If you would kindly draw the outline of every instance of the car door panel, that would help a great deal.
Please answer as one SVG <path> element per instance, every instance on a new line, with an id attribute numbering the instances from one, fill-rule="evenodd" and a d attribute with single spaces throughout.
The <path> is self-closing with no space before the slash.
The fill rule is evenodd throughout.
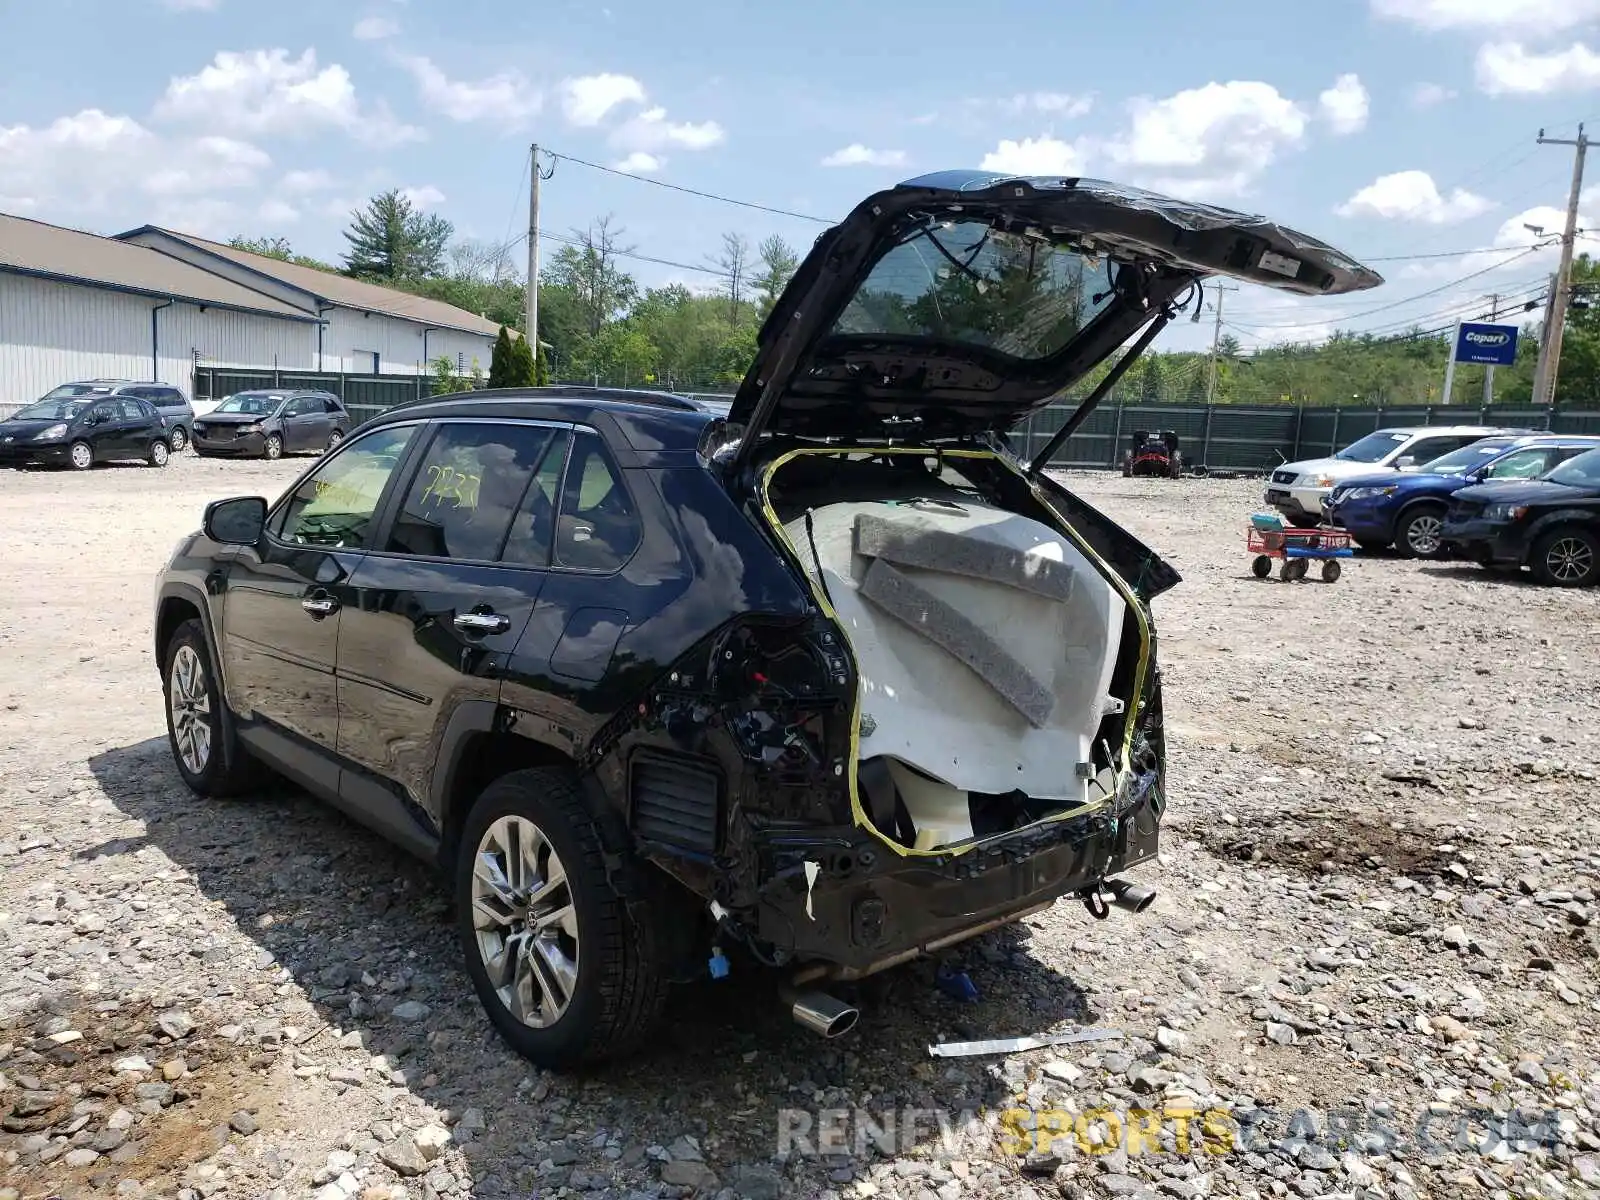
<path id="1" fill-rule="evenodd" d="M 350 582 L 364 556 L 383 501 L 409 450 L 415 424 L 387 427 L 354 442 L 302 479 L 277 507 L 260 542 L 240 549 L 226 575 L 223 614 L 224 675 L 229 707 L 241 717 L 241 737 L 263 744 L 268 756 L 319 790 L 337 792 L 338 699 L 336 677 L 337 651 L 345 611 L 355 601 Z"/>
<path id="2" fill-rule="evenodd" d="M 462 705 L 498 704 L 504 669 L 534 610 L 545 581 L 545 563 L 536 555 L 513 553 L 514 562 L 499 561 L 512 535 L 513 520 L 557 429 L 546 422 L 442 421 L 430 430 L 407 481 L 384 518 L 380 547 L 366 558 L 352 583 L 355 601 L 345 615 L 339 654 L 340 753 L 348 771 L 342 782 L 350 802 L 381 811 L 378 819 L 437 836 L 436 814 L 429 811 L 433 773 L 451 721 Z"/>
<path id="3" fill-rule="evenodd" d="M 688 554 L 675 535 L 659 495 L 643 469 L 622 471 L 604 454 L 597 432 L 578 430 L 561 489 L 561 505 L 551 571 L 507 670 L 501 699 L 526 734 L 571 754 L 581 754 L 610 717 L 634 699 L 644 680 L 704 633 L 703 620 L 721 621 L 738 606 L 744 575 L 736 556 L 726 561 L 725 545 L 713 530 L 697 527 L 684 532 L 702 535 Z M 586 504 L 587 480 L 611 475 L 627 504 Z M 691 554 L 728 571 L 708 569 L 696 576 Z M 698 595 L 697 578 L 708 588 L 728 590 L 727 597 Z M 610 562 L 597 546 L 607 546 Z"/>

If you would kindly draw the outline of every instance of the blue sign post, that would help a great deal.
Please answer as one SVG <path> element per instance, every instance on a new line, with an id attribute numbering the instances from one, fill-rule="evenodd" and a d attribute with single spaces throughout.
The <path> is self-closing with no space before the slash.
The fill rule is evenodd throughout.
<path id="1" fill-rule="evenodd" d="M 1514 326 L 1464 322 L 1459 325 L 1454 350 L 1454 361 L 1489 366 L 1510 366 L 1515 364 L 1519 330 Z"/>
<path id="2" fill-rule="evenodd" d="M 1443 404 L 1452 404 L 1455 366 L 1459 362 L 1486 366 L 1485 403 L 1489 403 L 1492 385 L 1490 381 L 1495 366 L 1512 366 L 1515 362 L 1519 329 L 1514 326 L 1457 321 L 1452 339 L 1443 390 Z"/>

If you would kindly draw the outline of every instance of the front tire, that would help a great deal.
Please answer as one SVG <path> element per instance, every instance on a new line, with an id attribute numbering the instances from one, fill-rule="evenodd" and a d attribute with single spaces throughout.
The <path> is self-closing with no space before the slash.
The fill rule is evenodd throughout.
<path id="1" fill-rule="evenodd" d="M 510 773 L 487 787 L 465 821 L 454 870 L 458 929 L 472 982 L 491 1022 L 517 1053 L 546 1069 L 564 1069 L 624 1055 L 639 1046 L 651 1032 L 666 997 L 661 948 L 668 937 L 666 904 L 629 905 L 608 880 L 599 830 L 573 774 L 565 769 L 537 768 Z"/>
<path id="2" fill-rule="evenodd" d="M 270 460 L 277 460 L 283 455 L 283 440 L 279 434 L 269 434 L 266 438 L 264 444 L 264 457 Z"/>
<path id="3" fill-rule="evenodd" d="M 73 443 L 69 449 L 69 463 L 74 470 L 89 470 L 94 464 L 94 456 L 92 448 L 87 442 L 79 441 Z"/>
<path id="4" fill-rule="evenodd" d="M 1445 509 L 1437 504 L 1419 504 L 1403 512 L 1396 523 L 1393 543 L 1398 553 L 1405 558 L 1433 559 L 1440 556 L 1442 549 L 1442 532 Z"/>
<path id="5" fill-rule="evenodd" d="M 1550 531 L 1538 539 L 1531 554 L 1529 564 L 1536 579 L 1545 586 L 1580 587 L 1600 582 L 1600 535 L 1578 526 L 1567 526 Z"/>
<path id="6" fill-rule="evenodd" d="M 325 448 L 325 453 L 331 453 L 338 448 L 344 439 L 344 431 L 336 429 L 331 432 Z"/>
<path id="7" fill-rule="evenodd" d="M 163 468 L 167 466 L 170 459 L 170 452 L 166 441 L 156 440 L 151 443 L 147 460 L 152 467 Z"/>
<path id="8" fill-rule="evenodd" d="M 200 796 L 217 797 L 235 795 L 256 780 L 255 765 L 237 741 L 229 738 L 222 719 L 223 700 L 201 626 L 197 618 L 183 622 L 166 645 L 162 674 L 169 742 L 175 764 L 186 785 Z"/>

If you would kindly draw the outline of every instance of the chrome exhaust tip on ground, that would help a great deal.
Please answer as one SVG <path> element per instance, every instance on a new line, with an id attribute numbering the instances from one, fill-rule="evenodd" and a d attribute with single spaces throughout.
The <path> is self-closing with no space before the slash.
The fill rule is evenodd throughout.
<path id="1" fill-rule="evenodd" d="M 859 1018 L 859 1010 L 821 991 L 787 992 L 784 999 L 790 1006 L 791 1014 L 797 1023 L 826 1038 L 837 1038 L 854 1028 Z"/>
<path id="2" fill-rule="evenodd" d="M 1144 911 L 1155 901 L 1157 893 L 1155 889 L 1126 880 L 1113 879 L 1105 882 L 1104 888 L 1110 895 L 1112 904 L 1126 911 L 1137 914 Z"/>

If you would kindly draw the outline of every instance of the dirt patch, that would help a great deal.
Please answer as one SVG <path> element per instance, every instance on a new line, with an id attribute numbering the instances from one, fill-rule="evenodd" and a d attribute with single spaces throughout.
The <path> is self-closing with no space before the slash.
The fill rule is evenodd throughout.
<path id="1" fill-rule="evenodd" d="M 1186 830 L 1219 856 L 1311 874 L 1352 873 L 1402 875 L 1419 880 L 1448 877 L 1462 850 L 1470 851 L 1475 843 L 1469 837 L 1394 823 L 1382 823 L 1347 814 L 1323 814 L 1289 819 L 1270 829 L 1247 829 L 1211 823 L 1194 823 Z"/>
<path id="2" fill-rule="evenodd" d="M 16 1162 L 8 1177 L 24 1197 L 101 1194 L 130 1179 L 156 1192 L 205 1180 L 188 1174 L 232 1142 L 241 1142 L 270 1119 L 271 1073 L 278 1060 L 279 1043 L 264 1044 L 242 1029 L 203 1034 L 187 1013 L 177 1008 L 159 1011 L 149 1003 L 123 1004 L 108 1011 L 80 1002 L 39 1007 L 0 1028 L 0 1158 Z"/>

